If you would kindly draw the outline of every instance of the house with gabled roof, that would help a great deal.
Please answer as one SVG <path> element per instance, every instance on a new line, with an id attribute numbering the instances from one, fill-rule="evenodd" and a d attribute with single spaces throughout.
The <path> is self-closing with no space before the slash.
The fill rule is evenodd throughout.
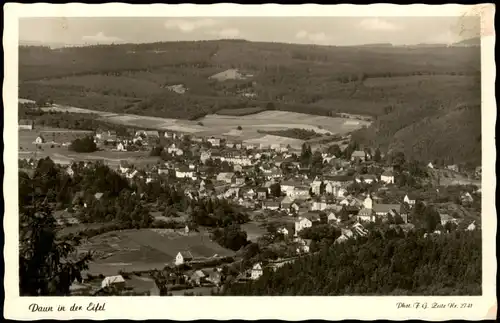
<path id="1" fill-rule="evenodd" d="M 193 260 L 193 257 L 190 251 L 180 251 L 176 256 L 175 261 L 175 265 L 180 265 Z"/>
<path id="2" fill-rule="evenodd" d="M 365 161 L 366 157 L 366 155 L 364 151 L 356 150 L 358 151 L 354 151 L 351 155 L 351 161 L 359 160 L 361 161 Z"/>
<path id="3" fill-rule="evenodd" d="M 414 194 L 410 193 L 406 194 L 403 200 L 406 203 L 411 206 L 414 206 L 416 203 L 417 198 Z"/>

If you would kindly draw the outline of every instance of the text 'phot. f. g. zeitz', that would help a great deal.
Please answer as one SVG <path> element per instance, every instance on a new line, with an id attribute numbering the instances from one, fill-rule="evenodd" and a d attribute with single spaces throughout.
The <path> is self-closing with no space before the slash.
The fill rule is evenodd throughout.
<path id="1" fill-rule="evenodd" d="M 361 295 L 452 296 L 482 294 L 481 113 L 481 50 L 479 17 L 209 17 L 19 18 L 18 170 L 19 174 L 19 284 L 21 296 L 77 296 L 292 295 L 356 296 Z"/>

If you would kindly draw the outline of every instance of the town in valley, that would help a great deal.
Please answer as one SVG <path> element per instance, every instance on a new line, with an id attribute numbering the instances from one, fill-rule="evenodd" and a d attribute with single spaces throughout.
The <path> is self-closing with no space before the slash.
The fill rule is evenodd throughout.
<path id="1" fill-rule="evenodd" d="M 18 107 L 21 295 L 49 295 L 84 296 L 136 295 L 167 296 L 232 295 L 477 295 L 481 294 L 481 147 L 479 67 L 476 63 L 477 44 L 470 41 L 442 47 L 420 46 L 413 48 L 365 46 L 360 49 L 223 40 L 202 42 L 106 45 L 46 48 L 30 45 L 20 45 L 20 89 Z M 263 66 L 256 57 L 239 58 L 239 52 L 264 53 L 270 62 Z M 57 271 L 43 258 L 65 259 Z M 363 75 L 348 63 L 365 62 Z M 372 66 L 385 63 L 387 76 Z M 101 65 L 99 56 L 111 61 L 109 67 Z M 392 64 L 391 57 L 404 57 Z M 172 61 L 160 63 L 159 56 Z"/>

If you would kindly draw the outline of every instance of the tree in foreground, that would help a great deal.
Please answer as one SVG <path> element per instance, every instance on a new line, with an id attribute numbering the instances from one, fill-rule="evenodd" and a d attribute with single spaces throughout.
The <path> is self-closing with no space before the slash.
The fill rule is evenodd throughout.
<path id="1" fill-rule="evenodd" d="M 87 269 L 87 264 L 91 258 L 90 252 L 80 257 L 74 255 L 78 240 L 59 240 L 56 236 L 56 224 L 50 208 L 45 205 L 30 205 L 22 210 L 20 217 L 20 243 L 19 247 L 20 285 L 20 296 L 64 296 L 70 294 L 70 286 L 75 280 L 82 282 L 81 271 Z"/>

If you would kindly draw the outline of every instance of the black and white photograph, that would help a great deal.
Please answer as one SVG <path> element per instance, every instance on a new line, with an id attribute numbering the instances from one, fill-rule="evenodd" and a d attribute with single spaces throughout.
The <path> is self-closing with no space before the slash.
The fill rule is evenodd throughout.
<path id="1" fill-rule="evenodd" d="M 17 125 L 5 126 L 4 137 L 17 153 L 17 165 L 8 166 L 15 185 L 4 182 L 4 191 L 17 205 L 4 215 L 17 222 L 16 254 L 11 258 L 17 298 L 35 298 L 22 309 L 30 314 L 70 310 L 42 304 L 45 297 L 58 296 L 71 306 L 71 296 L 89 297 L 82 311 L 104 313 L 107 297 L 160 296 L 163 303 L 179 296 L 199 296 L 224 298 L 279 296 L 393 296 L 392 312 L 408 308 L 435 316 L 440 309 L 454 311 L 449 297 L 492 296 L 484 288 L 487 278 L 494 287 L 496 213 L 494 207 L 494 132 L 485 133 L 485 122 L 495 125 L 496 109 L 494 101 L 485 119 L 485 92 L 494 97 L 493 83 L 485 85 L 484 39 L 495 31 L 471 5 L 444 15 L 400 15 L 356 14 L 333 16 L 282 16 L 207 15 L 131 15 L 135 6 L 120 4 L 130 9 L 122 16 L 96 14 L 92 16 L 30 16 L 17 18 L 14 100 L 6 108 L 17 112 Z M 455 311 L 479 311 L 479 305 L 460 297 Z M 481 172 L 487 155 L 490 162 L 486 183 Z M 445 297 L 443 301 L 424 303 L 426 297 Z M 489 245 L 489 262 L 485 262 L 485 238 Z M 485 264 L 494 269 L 485 276 Z M 410 295 L 421 301 L 405 301 Z M 483 304 L 486 312 L 493 304 Z"/>

